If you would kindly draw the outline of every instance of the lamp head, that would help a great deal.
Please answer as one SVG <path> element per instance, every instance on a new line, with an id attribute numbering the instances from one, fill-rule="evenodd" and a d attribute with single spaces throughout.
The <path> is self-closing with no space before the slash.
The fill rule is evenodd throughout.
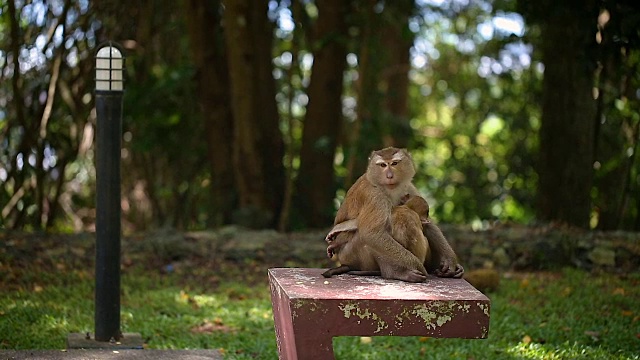
<path id="1" fill-rule="evenodd" d="M 96 55 L 96 91 L 122 92 L 124 89 L 124 58 L 123 53 L 119 46 L 111 42 L 109 42 L 100 47 Z"/>

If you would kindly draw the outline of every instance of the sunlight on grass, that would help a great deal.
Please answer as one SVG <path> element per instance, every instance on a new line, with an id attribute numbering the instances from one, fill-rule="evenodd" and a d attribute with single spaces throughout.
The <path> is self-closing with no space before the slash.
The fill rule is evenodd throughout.
<path id="1" fill-rule="evenodd" d="M 341 337 L 333 340 L 337 359 L 413 359 L 422 358 L 473 359 L 640 359 L 640 274 L 622 278 L 605 274 L 595 275 L 575 270 L 565 270 L 558 273 L 508 274 L 498 291 L 488 294 L 492 301 L 491 326 L 487 340 L 439 339 L 420 337 L 374 337 L 363 340 L 358 337 Z M 132 271 L 123 275 L 121 325 L 123 332 L 139 332 L 150 349 L 221 349 L 229 359 L 275 359 L 277 355 L 271 305 L 265 270 L 264 281 L 255 286 L 231 279 L 212 286 L 196 279 L 189 280 L 180 276 L 141 271 Z M 93 332 L 93 279 L 62 271 L 57 278 L 48 280 L 38 292 L 30 291 L 32 284 L 23 284 L 22 288 L 2 292 L 0 299 L 0 349 L 63 349 L 69 332 Z M 36 280 L 39 274 L 33 273 L 29 276 Z"/>

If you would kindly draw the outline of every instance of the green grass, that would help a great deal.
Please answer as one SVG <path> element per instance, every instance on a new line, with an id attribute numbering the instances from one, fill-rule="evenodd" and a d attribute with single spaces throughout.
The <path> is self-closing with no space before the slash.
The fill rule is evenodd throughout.
<path id="1" fill-rule="evenodd" d="M 403 359 L 410 359 L 428 357 L 454 359 L 640 359 L 640 274 L 623 279 L 608 274 L 592 275 L 583 271 L 566 269 L 560 273 L 517 274 L 509 279 L 503 279 L 499 291 L 488 294 L 492 302 L 490 331 L 488 340 L 441 339 L 380 337 L 371 339 L 371 343 L 365 345 L 358 338 L 340 338 L 334 341 L 339 358 L 380 359 L 394 359 L 401 355 Z"/>
<path id="2" fill-rule="evenodd" d="M 420 358 L 449 359 L 640 359 L 640 274 L 621 276 L 606 274 L 592 274 L 571 268 L 555 273 L 519 273 L 507 274 L 496 292 L 488 294 L 492 302 L 490 336 L 485 340 L 441 339 L 411 337 L 335 338 L 334 346 L 337 359 L 416 359 Z M 228 359 L 276 359 L 277 353 L 266 270 L 268 265 L 250 261 L 242 264 L 218 264 L 203 262 L 184 262 L 169 274 L 154 262 L 136 260 L 122 271 L 121 323 L 123 332 L 140 332 L 148 348 L 163 349 L 221 349 Z M 55 256 L 41 260 L 25 261 L 0 250 L 0 349 L 61 349 L 65 347 L 67 335 L 72 332 L 93 333 L 93 273 L 91 261 L 73 261 L 66 263 Z"/>

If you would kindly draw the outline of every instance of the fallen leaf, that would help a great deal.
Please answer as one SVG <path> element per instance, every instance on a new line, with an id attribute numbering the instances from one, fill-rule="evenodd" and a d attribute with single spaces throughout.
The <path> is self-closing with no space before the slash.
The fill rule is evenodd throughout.
<path id="1" fill-rule="evenodd" d="M 360 340 L 361 344 L 368 344 L 372 343 L 372 338 L 370 337 L 360 337 Z"/>
<path id="2" fill-rule="evenodd" d="M 529 335 L 525 335 L 522 340 L 522 341 L 525 345 L 529 345 L 532 341 L 532 339 Z"/>
<path id="3" fill-rule="evenodd" d="M 623 310 L 622 312 L 622 316 L 629 317 L 633 315 L 633 312 L 628 310 Z"/>
<path id="4" fill-rule="evenodd" d="M 600 332 L 596 331 L 584 331 L 585 335 L 590 336 L 594 341 L 598 341 L 599 340 Z"/>
<path id="5" fill-rule="evenodd" d="M 430 339 L 429 338 L 429 337 L 420 337 L 419 340 L 421 342 L 425 342 Z"/>
<path id="6" fill-rule="evenodd" d="M 624 296 L 625 294 L 625 289 L 620 287 L 617 288 L 612 291 L 613 296 L 614 295 L 619 295 Z"/>
<path id="7" fill-rule="evenodd" d="M 191 329 L 191 332 L 196 333 L 209 333 L 218 332 L 229 333 L 235 330 L 221 323 L 213 323 L 208 320 L 206 320 L 203 324 L 195 327 Z"/>

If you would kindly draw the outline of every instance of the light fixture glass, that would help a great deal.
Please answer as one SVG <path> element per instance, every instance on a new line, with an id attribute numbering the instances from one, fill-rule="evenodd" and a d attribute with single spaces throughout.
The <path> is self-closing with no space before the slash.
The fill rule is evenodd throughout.
<path id="1" fill-rule="evenodd" d="M 96 91 L 124 91 L 124 75 L 123 77 L 124 65 L 124 58 L 121 51 L 110 43 L 108 45 L 103 47 L 98 50 L 96 57 Z"/>

